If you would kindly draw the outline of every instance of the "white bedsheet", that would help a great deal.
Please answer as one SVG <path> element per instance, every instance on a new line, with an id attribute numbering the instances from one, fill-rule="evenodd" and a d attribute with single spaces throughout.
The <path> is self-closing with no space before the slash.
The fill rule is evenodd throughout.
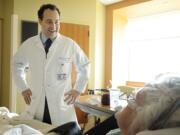
<path id="1" fill-rule="evenodd" d="M 50 135 L 47 132 L 52 129 L 56 127 L 36 120 L 29 118 L 31 117 L 26 117 L 19 115 L 15 113 L 10 113 L 8 109 L 5 107 L 0 107 L 0 135 Z M 51 135 L 54 135 L 56 134 L 51 133 Z"/>
<path id="2" fill-rule="evenodd" d="M 22 124 L 15 126 L 7 130 L 2 134 L 4 135 L 43 135 L 41 132 L 26 125 Z"/>

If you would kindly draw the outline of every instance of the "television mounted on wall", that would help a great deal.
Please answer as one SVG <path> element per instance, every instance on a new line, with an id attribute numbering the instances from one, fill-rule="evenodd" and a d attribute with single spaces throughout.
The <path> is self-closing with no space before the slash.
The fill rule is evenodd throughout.
<path id="1" fill-rule="evenodd" d="M 27 39 L 38 34 L 38 22 L 32 21 L 22 20 L 21 25 L 21 43 L 25 41 Z"/>

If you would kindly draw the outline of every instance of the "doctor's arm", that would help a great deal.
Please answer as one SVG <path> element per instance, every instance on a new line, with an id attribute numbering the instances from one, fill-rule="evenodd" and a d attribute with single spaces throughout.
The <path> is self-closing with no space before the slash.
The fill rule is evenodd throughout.
<path id="1" fill-rule="evenodd" d="M 88 63 L 84 65 L 80 65 L 82 66 L 78 67 L 77 72 L 76 82 L 75 83 L 72 90 L 71 90 L 66 93 L 65 94 L 65 102 L 67 102 L 67 104 L 74 104 L 77 98 L 82 92 L 85 88 L 87 84 L 89 76 L 89 63 Z"/>
<path id="2" fill-rule="evenodd" d="M 28 64 L 24 55 L 23 56 L 23 52 L 24 52 L 22 47 L 20 47 L 18 51 L 14 56 L 12 62 L 12 72 L 14 80 L 16 84 L 24 99 L 26 103 L 26 104 L 30 104 L 31 100 L 31 98 L 30 98 L 32 94 L 30 89 L 28 88 L 26 80 L 26 74 L 25 69 L 28 65 Z"/>
<path id="3" fill-rule="evenodd" d="M 73 61 L 76 69 L 76 80 L 72 90 L 71 90 L 65 94 L 65 101 L 69 101 L 68 104 L 73 104 L 76 100 L 78 96 L 82 93 L 86 86 L 88 82 L 89 78 L 89 61 L 87 57 L 84 53 L 79 46 L 78 46 L 75 51 L 74 57 Z"/>

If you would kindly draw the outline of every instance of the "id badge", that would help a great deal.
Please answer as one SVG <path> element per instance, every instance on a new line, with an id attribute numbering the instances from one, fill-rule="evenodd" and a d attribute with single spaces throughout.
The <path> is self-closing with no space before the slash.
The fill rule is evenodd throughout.
<path id="1" fill-rule="evenodd" d="M 63 73 L 59 74 L 57 74 L 57 80 L 66 80 L 67 78 L 67 74 Z"/>

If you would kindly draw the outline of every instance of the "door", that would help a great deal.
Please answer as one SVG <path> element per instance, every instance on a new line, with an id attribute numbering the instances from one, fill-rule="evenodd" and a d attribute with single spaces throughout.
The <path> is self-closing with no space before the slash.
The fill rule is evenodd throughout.
<path id="1" fill-rule="evenodd" d="M 60 33 L 71 38 L 76 41 L 83 50 L 88 57 L 89 54 L 89 26 L 85 25 L 74 24 L 68 23 L 61 23 L 60 26 Z M 79 108 L 74 108 L 76 109 L 76 113 L 77 115 L 78 121 L 80 124 L 83 123 L 87 123 L 87 113 L 82 112 Z M 72 75 L 72 86 L 75 82 L 76 75 L 75 72 L 75 68 L 73 68 Z M 87 93 L 87 89 L 86 88 L 85 93 Z"/>
<path id="2" fill-rule="evenodd" d="M 86 54 L 88 57 L 89 53 L 89 26 L 87 25 L 72 24 L 70 23 L 61 23 L 60 26 L 60 33 L 69 37 L 76 41 L 80 46 Z"/>

